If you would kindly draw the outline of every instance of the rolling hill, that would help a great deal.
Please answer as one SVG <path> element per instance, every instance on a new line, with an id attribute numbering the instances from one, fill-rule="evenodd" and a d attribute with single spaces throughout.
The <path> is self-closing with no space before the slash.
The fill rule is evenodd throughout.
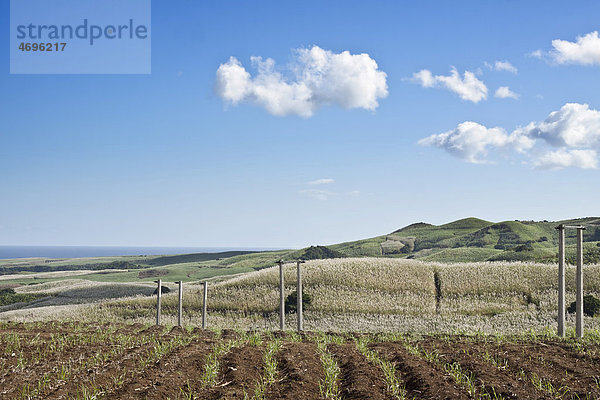
<path id="1" fill-rule="evenodd" d="M 454 262 L 481 261 L 528 261 L 551 262 L 556 259 L 558 236 L 555 227 L 559 224 L 584 225 L 585 254 L 588 262 L 598 262 L 600 237 L 600 217 L 589 217 L 554 222 L 544 221 L 516 221 L 491 222 L 476 218 L 466 218 L 442 225 L 434 225 L 421 222 L 412 224 L 388 234 L 368 239 L 349 242 L 328 246 L 332 250 L 350 257 L 363 256 L 375 256 L 413 258 L 431 261 Z M 567 254 L 575 252 L 575 230 L 568 230 L 566 234 Z"/>

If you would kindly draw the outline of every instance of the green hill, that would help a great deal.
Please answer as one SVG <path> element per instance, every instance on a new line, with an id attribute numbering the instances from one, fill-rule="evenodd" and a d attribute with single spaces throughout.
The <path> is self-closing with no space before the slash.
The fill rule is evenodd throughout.
<path id="1" fill-rule="evenodd" d="M 386 235 L 373 238 L 329 246 L 329 248 L 348 257 L 365 256 L 375 256 L 413 258 L 431 261 L 454 262 L 479 261 L 524 261 L 555 262 L 557 255 L 558 234 L 555 227 L 562 223 L 572 225 L 584 225 L 585 257 L 587 262 L 599 262 L 600 232 L 600 220 L 597 216 L 559 221 L 505 221 L 496 223 L 474 218 L 467 218 L 441 225 L 434 225 L 421 222 L 409 225 Z M 575 230 L 568 230 L 566 236 L 567 254 L 575 252 Z"/>

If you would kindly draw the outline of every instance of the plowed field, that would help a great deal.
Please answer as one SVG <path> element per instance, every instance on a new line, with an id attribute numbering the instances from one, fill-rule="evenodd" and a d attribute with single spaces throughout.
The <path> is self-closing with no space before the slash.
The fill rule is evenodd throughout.
<path id="1" fill-rule="evenodd" d="M 582 340 L 534 337 L 445 336 L 380 335 L 305 333 L 212 331 L 113 324 L 96 326 L 60 323 L 15 324 L 8 323 L 0 326 L 0 399 L 93 399 L 97 398 L 122 399 L 386 399 L 600 399 L 600 344 L 594 339 Z"/>

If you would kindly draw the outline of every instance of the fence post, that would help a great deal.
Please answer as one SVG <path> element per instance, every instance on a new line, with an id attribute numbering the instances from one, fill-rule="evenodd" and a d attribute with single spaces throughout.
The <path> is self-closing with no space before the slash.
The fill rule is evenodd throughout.
<path id="1" fill-rule="evenodd" d="M 161 291 L 162 293 L 161 286 L 161 281 L 160 279 L 156 282 L 158 283 L 157 294 L 157 306 L 156 321 L 156 325 L 160 325 L 161 309 Z"/>
<path id="2" fill-rule="evenodd" d="M 576 282 L 577 286 L 576 301 L 576 334 L 578 338 L 583 338 L 583 233 L 584 227 L 577 227 L 577 259 Z"/>
<path id="3" fill-rule="evenodd" d="M 565 333 L 565 226 L 562 224 L 555 228 L 559 231 L 558 254 L 558 336 L 564 337 Z"/>
<path id="4" fill-rule="evenodd" d="M 301 264 L 305 262 L 304 260 L 298 260 L 297 263 L 297 329 L 300 333 L 303 329 L 303 314 L 302 293 L 302 289 L 301 268 Z"/>
<path id="5" fill-rule="evenodd" d="M 181 281 L 178 282 L 179 286 L 179 303 L 178 312 L 178 326 L 181 327 L 182 327 L 182 321 L 183 305 L 182 307 L 183 301 L 183 297 L 182 286 L 183 282 Z"/>
<path id="6" fill-rule="evenodd" d="M 207 288 L 208 282 L 205 281 L 203 284 L 203 299 L 202 320 L 202 329 L 206 329 L 207 325 Z"/>
<path id="7" fill-rule="evenodd" d="M 285 308 L 284 287 L 284 283 L 283 264 L 283 260 L 280 260 L 276 262 L 279 264 L 280 285 L 279 290 L 280 288 L 280 330 L 284 331 L 285 325 Z"/>

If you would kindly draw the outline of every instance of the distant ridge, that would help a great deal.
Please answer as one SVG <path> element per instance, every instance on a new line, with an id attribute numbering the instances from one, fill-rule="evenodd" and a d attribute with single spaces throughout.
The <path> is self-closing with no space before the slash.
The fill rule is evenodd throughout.
<path id="1" fill-rule="evenodd" d="M 329 248 L 346 256 L 377 256 L 411 258 L 432 261 L 455 262 L 482 261 L 526 261 L 553 262 L 556 258 L 558 239 L 555 227 L 561 223 L 586 226 L 584 233 L 584 257 L 587 262 L 600 262 L 600 217 L 588 217 L 556 221 L 533 221 L 521 220 L 493 222 L 473 217 L 469 217 L 441 225 L 437 225 L 421 222 L 411 224 L 386 235 L 328 246 Z M 566 241 L 568 254 L 575 243 L 575 231 L 568 231 Z"/>

